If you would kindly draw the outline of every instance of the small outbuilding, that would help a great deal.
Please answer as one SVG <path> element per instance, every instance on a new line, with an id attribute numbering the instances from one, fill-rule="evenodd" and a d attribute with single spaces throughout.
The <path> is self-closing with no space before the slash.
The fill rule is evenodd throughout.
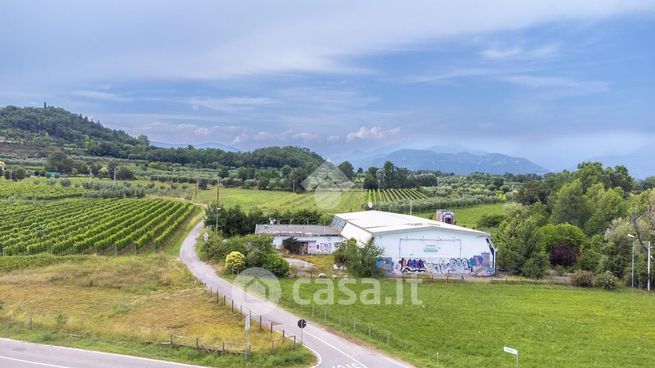
<path id="1" fill-rule="evenodd" d="M 344 241 L 340 234 L 339 230 L 332 226 L 291 224 L 290 225 L 280 224 L 257 224 L 255 231 L 256 234 L 265 234 L 273 236 L 273 243 L 276 249 L 282 249 L 285 240 L 292 240 L 301 245 L 300 254 L 330 254 L 334 252 L 337 243 Z"/>
<path id="2" fill-rule="evenodd" d="M 384 253 L 377 263 L 387 274 L 422 273 L 445 275 L 451 274 L 481 276 L 491 276 L 495 274 L 496 262 L 496 250 L 488 233 L 455 225 L 414 216 L 372 210 L 367 211 L 337 214 L 333 220 L 333 226 L 344 239 L 354 238 L 361 246 L 373 238 L 374 243 L 384 249 Z"/>

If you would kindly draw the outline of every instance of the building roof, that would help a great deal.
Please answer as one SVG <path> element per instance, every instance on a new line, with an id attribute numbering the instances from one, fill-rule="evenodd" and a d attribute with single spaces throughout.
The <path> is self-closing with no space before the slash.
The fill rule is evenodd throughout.
<path id="1" fill-rule="evenodd" d="M 290 236 L 288 237 L 297 236 L 295 237 L 304 236 L 340 236 L 340 231 L 333 226 L 312 225 L 292 224 L 257 224 L 255 231 L 256 234 L 267 234 L 275 236 Z"/>
<path id="2" fill-rule="evenodd" d="M 336 217 L 373 235 L 394 232 L 402 232 L 432 229 L 440 229 L 464 232 L 475 234 L 481 236 L 491 236 L 488 233 L 459 226 L 436 221 L 414 216 L 387 212 L 371 210 L 366 211 L 337 214 Z M 343 228 L 345 223 L 339 227 Z"/>

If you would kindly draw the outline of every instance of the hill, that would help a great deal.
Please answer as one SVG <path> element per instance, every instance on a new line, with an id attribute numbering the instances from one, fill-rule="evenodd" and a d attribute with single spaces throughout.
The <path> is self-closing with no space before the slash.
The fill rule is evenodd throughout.
<path id="1" fill-rule="evenodd" d="M 632 175 L 633 175 L 637 178 L 642 179 L 651 176 L 655 176 L 655 162 L 652 158 L 653 154 L 651 148 L 647 146 L 643 146 L 638 149 L 626 155 L 616 155 L 591 158 L 590 161 L 598 161 L 603 163 L 604 165 L 609 166 L 623 165 L 627 167 Z"/>
<path id="2" fill-rule="evenodd" d="M 411 170 L 429 170 L 454 173 L 460 175 L 466 175 L 476 172 L 482 172 L 501 175 L 506 173 L 519 174 L 535 173 L 539 174 L 549 172 L 546 169 L 526 159 L 497 153 L 471 152 L 449 152 L 441 146 L 435 146 L 434 149 L 403 149 L 369 158 L 364 162 L 356 162 L 360 166 L 374 166 L 381 167 L 385 161 L 391 161 L 398 166 L 407 168 Z"/>
<path id="3" fill-rule="evenodd" d="M 190 146 L 180 147 L 157 147 L 151 144 L 147 136 L 132 137 L 124 131 L 111 129 L 82 115 L 72 113 L 61 108 L 51 107 L 38 108 L 30 107 L 23 108 L 8 106 L 0 109 L 0 153 L 16 153 L 20 156 L 45 157 L 52 151 L 63 149 L 70 154 L 165 162 L 181 164 L 199 164 L 204 167 L 236 167 L 281 168 L 285 165 L 304 168 L 309 171 L 319 166 L 324 160 L 320 155 L 305 148 L 292 146 L 259 148 L 250 152 L 233 152 L 217 148 L 198 148 Z"/>

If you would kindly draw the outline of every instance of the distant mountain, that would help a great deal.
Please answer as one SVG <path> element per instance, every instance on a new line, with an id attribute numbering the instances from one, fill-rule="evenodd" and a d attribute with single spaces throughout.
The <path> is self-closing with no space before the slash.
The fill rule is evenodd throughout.
<path id="1" fill-rule="evenodd" d="M 191 145 L 196 148 L 208 148 L 219 149 L 228 152 L 239 152 L 241 151 L 237 148 L 219 143 L 201 143 Z M 156 142 L 154 141 L 149 143 L 155 147 L 168 148 L 183 148 L 188 147 L 188 144 L 169 143 L 161 142 Z"/>
<path id="2" fill-rule="evenodd" d="M 548 172 L 548 170 L 526 159 L 495 153 L 476 154 L 468 152 L 446 152 L 438 146 L 427 149 L 403 149 L 370 159 L 366 162 L 355 161 L 357 166 L 367 167 L 372 166 L 380 167 L 388 160 L 393 162 L 396 166 L 403 167 L 413 170 L 432 170 L 446 172 L 452 172 L 459 175 L 465 175 L 475 172 L 483 172 L 491 174 L 501 174 L 510 173 L 517 174 L 536 173 L 540 174 Z"/>
<path id="3" fill-rule="evenodd" d="M 610 166 L 623 165 L 627 167 L 631 175 L 637 178 L 642 179 L 651 176 L 655 176 L 655 160 L 653 159 L 654 149 L 648 146 L 644 146 L 629 154 L 623 155 L 618 155 L 604 156 L 592 158 L 587 161 L 597 161 L 601 162 L 606 166 Z"/>

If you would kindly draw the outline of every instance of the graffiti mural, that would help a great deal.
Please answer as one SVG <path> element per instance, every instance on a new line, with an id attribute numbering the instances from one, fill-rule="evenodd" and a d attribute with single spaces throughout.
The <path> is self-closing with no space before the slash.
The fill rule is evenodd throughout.
<path id="1" fill-rule="evenodd" d="M 440 275 L 461 275 L 484 276 L 492 276 L 494 271 L 492 258 L 490 252 L 482 252 L 481 254 L 468 258 L 432 258 L 428 259 L 416 258 L 402 258 L 394 262 L 391 258 L 380 258 L 377 263 L 378 268 L 380 268 L 387 274 L 426 273 Z"/>

